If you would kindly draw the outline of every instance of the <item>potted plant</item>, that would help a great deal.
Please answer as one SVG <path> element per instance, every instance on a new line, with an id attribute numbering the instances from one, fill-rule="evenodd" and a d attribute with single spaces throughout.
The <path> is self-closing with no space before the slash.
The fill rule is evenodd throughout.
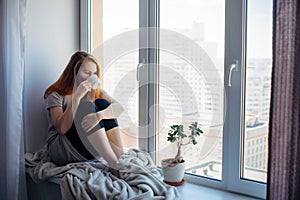
<path id="1" fill-rule="evenodd" d="M 187 136 L 184 132 L 184 127 L 181 123 L 181 125 L 173 125 L 169 127 L 171 128 L 168 133 L 167 141 L 169 141 L 172 143 L 176 142 L 177 146 L 177 153 L 175 157 L 171 158 L 163 159 L 161 162 L 164 179 L 164 182 L 171 185 L 176 186 L 183 184 L 183 179 L 185 167 L 185 162 L 182 156 L 181 150 L 182 146 L 184 146 L 190 144 L 196 145 L 197 144 L 196 137 L 203 133 L 203 131 L 198 127 L 198 123 L 196 122 L 192 122 L 189 126 L 189 133 Z"/>

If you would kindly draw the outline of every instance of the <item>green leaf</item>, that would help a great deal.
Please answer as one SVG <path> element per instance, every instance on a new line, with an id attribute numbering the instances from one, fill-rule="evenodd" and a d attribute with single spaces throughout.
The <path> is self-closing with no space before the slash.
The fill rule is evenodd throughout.
<path id="1" fill-rule="evenodd" d="M 178 136 L 182 138 L 188 137 L 186 136 L 188 135 L 184 134 L 184 131 L 183 131 L 179 132 L 178 131 Z"/>
<path id="2" fill-rule="evenodd" d="M 181 125 L 178 127 L 178 131 L 184 132 L 183 131 L 183 125 Z"/>
<path id="3" fill-rule="evenodd" d="M 197 130 L 198 132 L 203 133 L 203 131 L 199 128 L 197 128 Z"/>
<path id="4" fill-rule="evenodd" d="M 177 130 L 179 126 L 177 125 L 173 125 L 169 127 L 172 128 L 170 129 Z"/>
<path id="5" fill-rule="evenodd" d="M 174 137 L 169 137 L 168 136 L 167 141 L 170 141 L 172 143 L 176 141 L 176 138 Z"/>

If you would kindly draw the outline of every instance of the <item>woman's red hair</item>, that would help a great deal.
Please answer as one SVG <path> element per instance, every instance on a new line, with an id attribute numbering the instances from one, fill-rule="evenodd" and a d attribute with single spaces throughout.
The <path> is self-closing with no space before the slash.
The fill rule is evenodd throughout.
<path id="1" fill-rule="evenodd" d="M 84 61 L 91 61 L 95 63 L 97 67 L 97 75 L 100 79 L 103 84 L 102 74 L 101 73 L 100 65 L 97 60 L 94 56 L 88 53 L 81 51 L 76 51 L 71 57 L 66 67 L 61 75 L 58 80 L 47 88 L 44 94 L 44 99 L 46 99 L 48 95 L 52 93 L 52 92 L 56 92 L 63 96 L 72 94 L 73 89 L 76 78 L 77 72 L 78 74 L 79 69 Z M 95 99 L 100 97 L 102 88 L 102 84 L 101 83 L 101 88 L 97 88 L 95 91 Z"/>

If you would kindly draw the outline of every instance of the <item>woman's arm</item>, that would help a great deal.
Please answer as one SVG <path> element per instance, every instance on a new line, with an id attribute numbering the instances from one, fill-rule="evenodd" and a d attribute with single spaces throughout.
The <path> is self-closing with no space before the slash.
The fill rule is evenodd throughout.
<path id="1" fill-rule="evenodd" d="M 105 109 L 97 112 L 98 119 L 107 119 L 116 118 L 120 116 L 124 111 L 124 109 L 122 105 L 110 96 L 109 97 L 108 93 L 103 90 L 102 89 L 101 95 L 100 97 L 105 99 L 111 104 Z"/>
<path id="2" fill-rule="evenodd" d="M 63 113 L 62 107 L 51 107 L 50 109 L 51 121 L 54 126 L 58 132 L 58 133 L 63 134 L 65 134 L 71 127 L 73 123 L 73 119 L 74 119 L 73 113 L 76 113 L 79 103 L 81 99 L 87 92 L 91 91 L 92 86 L 90 82 L 86 81 L 81 82 L 73 94 L 71 102 L 68 105 L 65 111 Z"/>
<path id="3" fill-rule="evenodd" d="M 67 107 L 65 111 L 66 112 L 63 112 L 62 107 L 51 107 L 50 110 L 51 119 L 52 123 L 56 129 L 58 133 L 63 134 L 65 134 L 71 127 L 73 123 L 73 111 L 72 111 L 74 108 L 74 114 L 76 111 L 79 103 L 74 100 L 72 100 L 72 101 Z"/>

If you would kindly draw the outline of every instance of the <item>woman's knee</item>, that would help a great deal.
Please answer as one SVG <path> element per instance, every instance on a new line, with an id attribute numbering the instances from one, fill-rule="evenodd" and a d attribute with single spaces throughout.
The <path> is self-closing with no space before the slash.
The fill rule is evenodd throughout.
<path id="1" fill-rule="evenodd" d="M 77 109 L 75 117 L 75 122 L 77 122 L 77 123 L 81 124 L 81 120 L 88 114 L 96 112 L 96 108 L 94 103 L 92 102 L 86 101 L 88 102 L 84 102 L 80 103 Z"/>
<path id="2" fill-rule="evenodd" d="M 101 122 L 103 121 L 104 125 L 105 131 L 107 131 L 115 127 L 118 127 L 119 125 L 117 119 L 113 118 L 114 119 L 106 119 L 102 120 Z"/>
<path id="3" fill-rule="evenodd" d="M 99 98 L 95 100 L 95 104 L 99 110 L 103 110 L 107 108 L 110 104 L 107 100 L 102 98 Z"/>

